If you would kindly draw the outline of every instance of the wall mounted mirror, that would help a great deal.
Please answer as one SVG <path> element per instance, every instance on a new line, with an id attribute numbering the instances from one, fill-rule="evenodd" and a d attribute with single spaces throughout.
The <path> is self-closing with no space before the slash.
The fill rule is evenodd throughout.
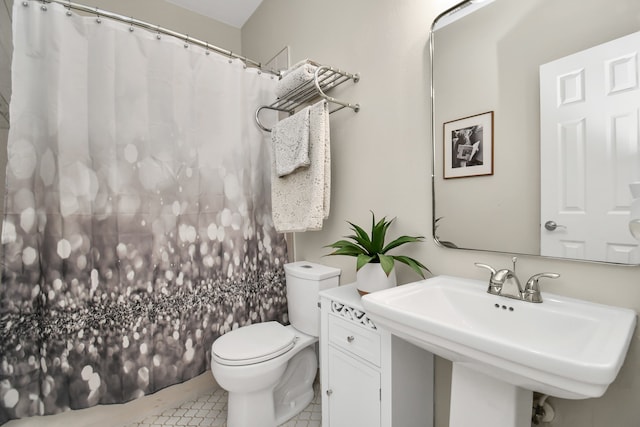
<path id="1" fill-rule="evenodd" d="M 640 264 L 640 248 L 628 229 L 633 213 L 640 217 L 640 207 L 633 209 L 630 184 L 640 181 L 640 52 L 640 2 L 636 0 L 471 0 L 463 3 L 439 16 L 433 24 L 431 36 L 432 80 L 434 239 L 447 247 L 555 257 L 568 259 L 635 265 Z"/>

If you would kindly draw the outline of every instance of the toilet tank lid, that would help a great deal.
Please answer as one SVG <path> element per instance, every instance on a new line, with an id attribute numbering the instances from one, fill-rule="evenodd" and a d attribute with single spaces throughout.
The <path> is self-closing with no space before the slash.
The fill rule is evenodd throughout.
<path id="1" fill-rule="evenodd" d="M 314 280 L 321 280 L 341 275 L 341 269 L 305 261 L 296 261 L 298 262 L 289 263 L 284 265 L 285 271 L 291 275 L 300 278 Z"/>

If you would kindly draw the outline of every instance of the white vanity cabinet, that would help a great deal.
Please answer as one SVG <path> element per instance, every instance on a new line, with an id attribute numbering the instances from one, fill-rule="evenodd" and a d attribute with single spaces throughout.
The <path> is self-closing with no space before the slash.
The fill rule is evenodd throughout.
<path id="1" fill-rule="evenodd" d="M 320 293 L 321 308 L 320 359 L 322 405 L 322 427 L 433 427 L 433 354 L 403 340 L 376 326 L 363 309 L 355 284 L 350 284 L 324 291 Z"/>

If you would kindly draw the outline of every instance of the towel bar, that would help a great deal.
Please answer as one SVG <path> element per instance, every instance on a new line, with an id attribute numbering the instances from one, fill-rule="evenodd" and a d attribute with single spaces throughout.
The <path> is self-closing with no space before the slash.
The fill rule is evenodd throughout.
<path id="1" fill-rule="evenodd" d="M 336 87 L 345 82 L 352 80 L 356 84 L 360 78 L 359 74 L 352 74 L 332 67 L 311 63 L 317 66 L 314 74 L 314 78 L 309 81 L 303 83 L 290 91 L 284 96 L 271 104 L 259 107 L 256 111 L 255 118 L 257 125 L 264 131 L 270 132 L 271 130 L 263 125 L 260 120 L 260 112 L 264 109 L 268 109 L 293 114 L 297 108 L 318 98 L 322 98 L 333 104 L 337 104 L 338 107 L 330 111 L 331 114 L 344 108 L 350 108 L 357 112 L 360 108 L 359 104 L 354 104 L 337 99 L 326 94 L 327 91 Z"/>

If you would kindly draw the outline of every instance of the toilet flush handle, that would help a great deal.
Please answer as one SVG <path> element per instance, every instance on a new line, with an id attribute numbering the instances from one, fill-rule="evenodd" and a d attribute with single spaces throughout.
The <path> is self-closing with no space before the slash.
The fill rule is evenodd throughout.
<path id="1" fill-rule="evenodd" d="M 348 335 L 347 340 L 349 343 L 353 342 L 355 338 L 353 336 L 349 336 Z"/>

